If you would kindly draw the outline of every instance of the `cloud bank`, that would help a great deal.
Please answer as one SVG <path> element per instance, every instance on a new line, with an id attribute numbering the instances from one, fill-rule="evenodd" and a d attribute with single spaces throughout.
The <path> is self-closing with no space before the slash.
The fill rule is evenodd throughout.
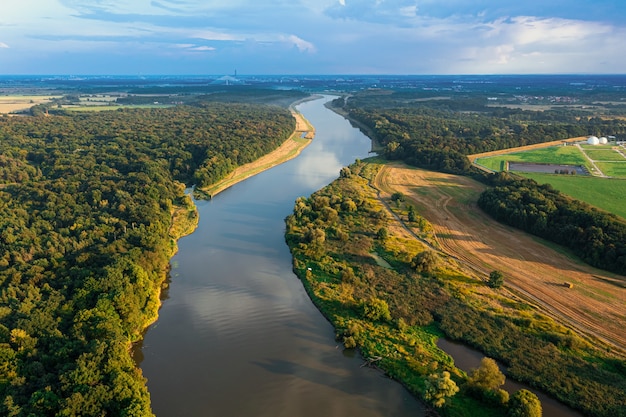
<path id="1" fill-rule="evenodd" d="M 230 73 L 234 67 L 241 73 L 343 74 L 370 73 L 401 74 L 587 73 L 622 73 L 626 67 L 626 25 L 626 9 L 619 0 L 555 0 L 546 5 L 544 1 L 504 2 L 496 0 L 257 0 L 76 0 L 24 0 L 4 5 L 0 23 L 0 47 L 3 51 L 1 73 L 145 73 L 206 74 Z"/>

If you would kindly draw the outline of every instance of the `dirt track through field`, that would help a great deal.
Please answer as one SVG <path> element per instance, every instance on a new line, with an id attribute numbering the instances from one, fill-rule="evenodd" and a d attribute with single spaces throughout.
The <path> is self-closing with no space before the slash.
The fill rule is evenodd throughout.
<path id="1" fill-rule="evenodd" d="M 389 197 L 393 192 L 400 191 L 432 225 L 439 244 L 443 251 L 469 267 L 484 279 L 492 270 L 499 270 L 504 274 L 507 287 L 530 301 L 542 310 L 567 326 L 603 340 L 626 353 L 626 277 L 613 275 L 577 262 L 542 244 L 530 235 L 496 222 L 478 208 L 476 201 L 485 186 L 469 178 L 417 169 L 396 164 L 384 166 L 379 173 L 374 184 L 381 192 L 381 197 Z M 565 282 L 574 284 L 573 288 L 564 287 Z"/>

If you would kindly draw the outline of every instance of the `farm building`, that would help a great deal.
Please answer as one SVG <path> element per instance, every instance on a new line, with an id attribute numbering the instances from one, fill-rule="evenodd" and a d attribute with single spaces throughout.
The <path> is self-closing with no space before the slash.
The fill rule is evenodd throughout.
<path id="1" fill-rule="evenodd" d="M 600 137 L 599 140 L 599 144 L 603 144 L 603 145 L 608 143 L 608 139 L 605 137 Z"/>
<path id="2" fill-rule="evenodd" d="M 598 145 L 600 142 L 599 138 L 595 136 L 591 136 L 587 139 L 587 143 L 590 145 Z"/>

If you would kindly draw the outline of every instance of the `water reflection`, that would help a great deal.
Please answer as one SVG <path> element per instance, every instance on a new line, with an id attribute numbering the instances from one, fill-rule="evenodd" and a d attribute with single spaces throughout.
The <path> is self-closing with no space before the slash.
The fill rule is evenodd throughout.
<path id="1" fill-rule="evenodd" d="M 142 370 L 147 378 L 154 411 L 158 417 L 177 416 L 300 416 L 305 417 L 358 415 L 368 417 L 423 415 L 422 406 L 400 385 L 383 377 L 379 371 L 361 367 L 361 358 L 344 355 L 334 338 L 333 329 L 312 304 L 292 270 L 291 256 L 284 240 L 284 217 L 291 212 L 296 197 L 309 194 L 337 178 L 340 168 L 366 156 L 370 146 L 369 140 L 342 118 L 323 107 L 323 100 L 300 104 L 299 109 L 316 128 L 316 137 L 298 158 L 249 179 L 217 195 L 213 200 L 198 202 L 200 224 L 195 232 L 179 241 L 179 251 L 172 260 L 172 280 L 169 290 L 170 298 L 163 303 L 158 321 L 147 333 L 144 340 Z"/>
<path id="2" fill-rule="evenodd" d="M 326 178 L 338 175 L 337 174 L 343 166 L 334 153 L 327 151 L 321 150 L 315 153 L 307 155 L 297 167 L 296 173 L 302 181 L 302 183 L 308 187 L 312 188 L 319 183 L 320 178 Z"/>

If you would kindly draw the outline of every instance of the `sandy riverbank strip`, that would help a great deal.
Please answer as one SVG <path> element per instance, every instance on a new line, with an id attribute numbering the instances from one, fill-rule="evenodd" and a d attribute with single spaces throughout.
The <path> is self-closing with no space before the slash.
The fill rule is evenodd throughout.
<path id="1" fill-rule="evenodd" d="M 289 108 L 296 121 L 296 127 L 289 139 L 288 139 L 276 149 L 253 162 L 243 165 L 237 168 L 223 180 L 209 187 L 199 190 L 212 198 L 220 192 L 248 178 L 294 158 L 299 155 L 304 148 L 310 144 L 315 135 L 315 128 L 294 107 L 303 102 L 317 99 L 321 96 L 310 96 L 305 99 L 294 102 Z"/>

